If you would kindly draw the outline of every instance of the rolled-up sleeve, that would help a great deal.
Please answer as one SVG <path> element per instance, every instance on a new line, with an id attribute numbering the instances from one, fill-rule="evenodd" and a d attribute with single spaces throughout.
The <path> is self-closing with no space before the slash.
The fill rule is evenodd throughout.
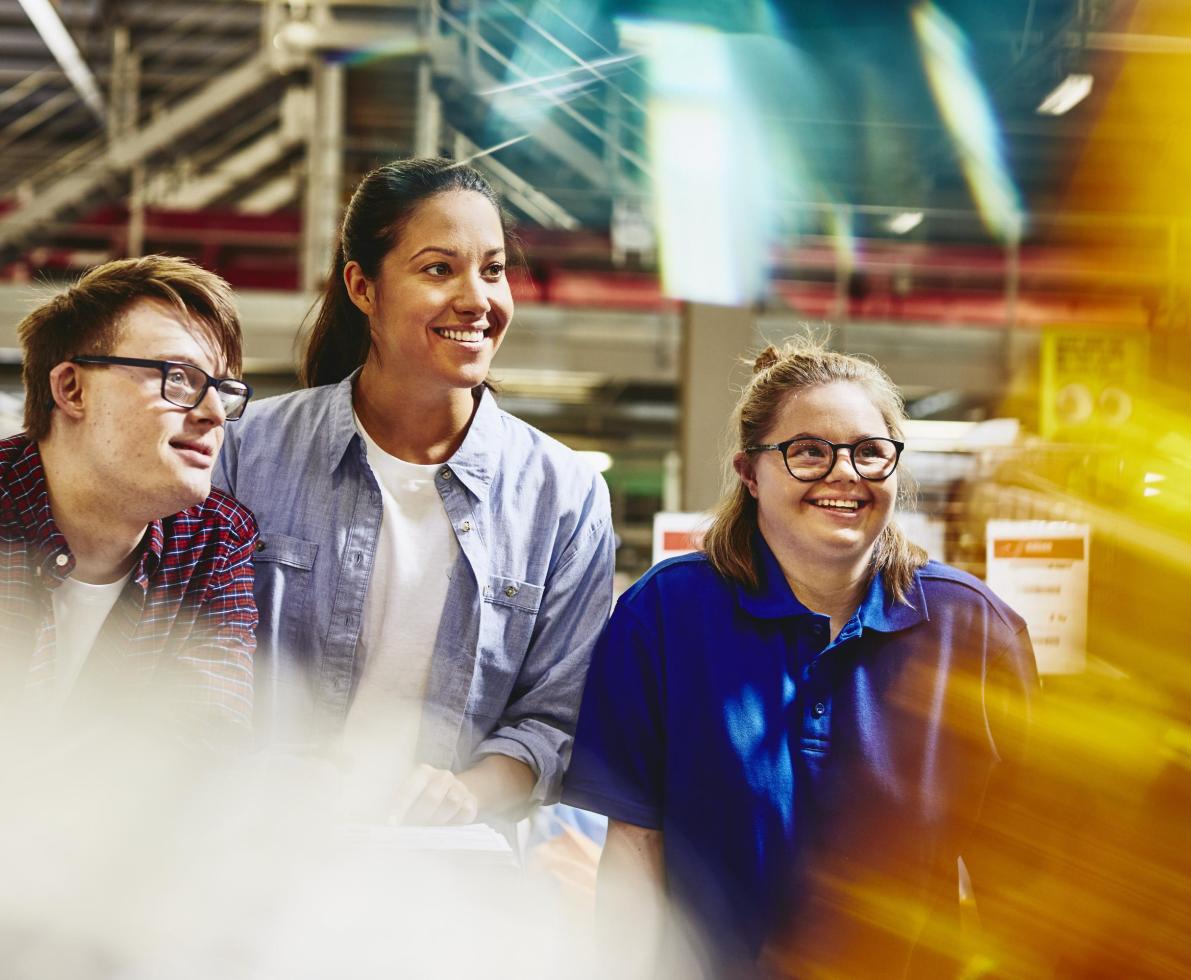
<path id="1" fill-rule="evenodd" d="M 474 757 L 501 754 L 525 763 L 537 776 L 530 803 L 550 803 L 557 800 L 570 751 L 580 700 L 592 650 L 611 609 L 615 545 L 605 490 L 596 517 L 564 554 L 546 582 L 531 641 L 510 698 L 495 730 L 480 742 Z"/>

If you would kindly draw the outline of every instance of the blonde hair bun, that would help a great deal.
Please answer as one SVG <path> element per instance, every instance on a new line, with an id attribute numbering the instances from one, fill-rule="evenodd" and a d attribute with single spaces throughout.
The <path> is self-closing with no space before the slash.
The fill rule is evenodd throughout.
<path id="1" fill-rule="evenodd" d="M 753 370 L 754 374 L 759 374 L 773 366 L 781 360 L 781 354 L 776 347 L 771 344 L 759 353 L 756 358 L 753 365 Z"/>

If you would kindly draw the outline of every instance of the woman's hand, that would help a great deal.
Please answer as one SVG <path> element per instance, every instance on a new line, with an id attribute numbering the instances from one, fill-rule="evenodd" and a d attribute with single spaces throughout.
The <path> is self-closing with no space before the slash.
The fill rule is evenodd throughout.
<path id="1" fill-rule="evenodd" d="M 450 771 L 421 764 L 414 769 L 396 794 L 390 819 L 393 823 L 409 825 L 459 825 L 473 823 L 476 819 L 479 807 L 478 799 L 459 777 Z"/>

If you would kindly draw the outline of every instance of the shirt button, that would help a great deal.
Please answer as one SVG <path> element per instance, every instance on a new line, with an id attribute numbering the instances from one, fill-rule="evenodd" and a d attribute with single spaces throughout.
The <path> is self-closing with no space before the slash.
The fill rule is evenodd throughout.
<path id="1" fill-rule="evenodd" d="M 262 539 L 258 539 L 255 545 L 255 550 L 259 552 L 265 550 L 267 546 L 266 541 Z"/>
<path id="2" fill-rule="evenodd" d="M 515 586 L 509 585 L 504 591 L 506 596 L 511 598 L 515 596 L 518 591 Z"/>
<path id="3" fill-rule="evenodd" d="M 471 525 L 470 521 L 464 521 L 461 525 L 460 530 L 465 533 L 469 532 L 471 529 Z"/>
<path id="4" fill-rule="evenodd" d="M 68 555 L 61 553 L 55 557 L 55 564 L 60 568 L 68 564 L 69 560 Z"/>
<path id="5" fill-rule="evenodd" d="M 826 705 L 820 701 L 813 705 L 811 713 L 814 718 L 820 718 L 826 713 Z"/>
<path id="6" fill-rule="evenodd" d="M 440 472 L 440 477 L 444 480 L 450 480 L 452 477 L 452 473 L 449 468 L 444 467 Z"/>

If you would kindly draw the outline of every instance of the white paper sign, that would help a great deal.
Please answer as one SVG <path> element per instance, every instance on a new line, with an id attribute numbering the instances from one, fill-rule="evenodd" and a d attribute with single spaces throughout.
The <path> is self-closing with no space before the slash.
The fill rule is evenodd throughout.
<path id="1" fill-rule="evenodd" d="M 1073 674 L 1085 670 L 1087 629 L 1089 525 L 1075 523 L 1038 521 L 989 521 L 986 530 L 987 554 L 987 584 L 1026 620 L 1041 674 Z"/>
<path id="2" fill-rule="evenodd" d="M 704 512 L 657 512 L 654 517 L 652 558 L 654 564 L 671 557 L 696 551 L 701 548 L 703 535 L 710 525 L 711 515 Z"/>

